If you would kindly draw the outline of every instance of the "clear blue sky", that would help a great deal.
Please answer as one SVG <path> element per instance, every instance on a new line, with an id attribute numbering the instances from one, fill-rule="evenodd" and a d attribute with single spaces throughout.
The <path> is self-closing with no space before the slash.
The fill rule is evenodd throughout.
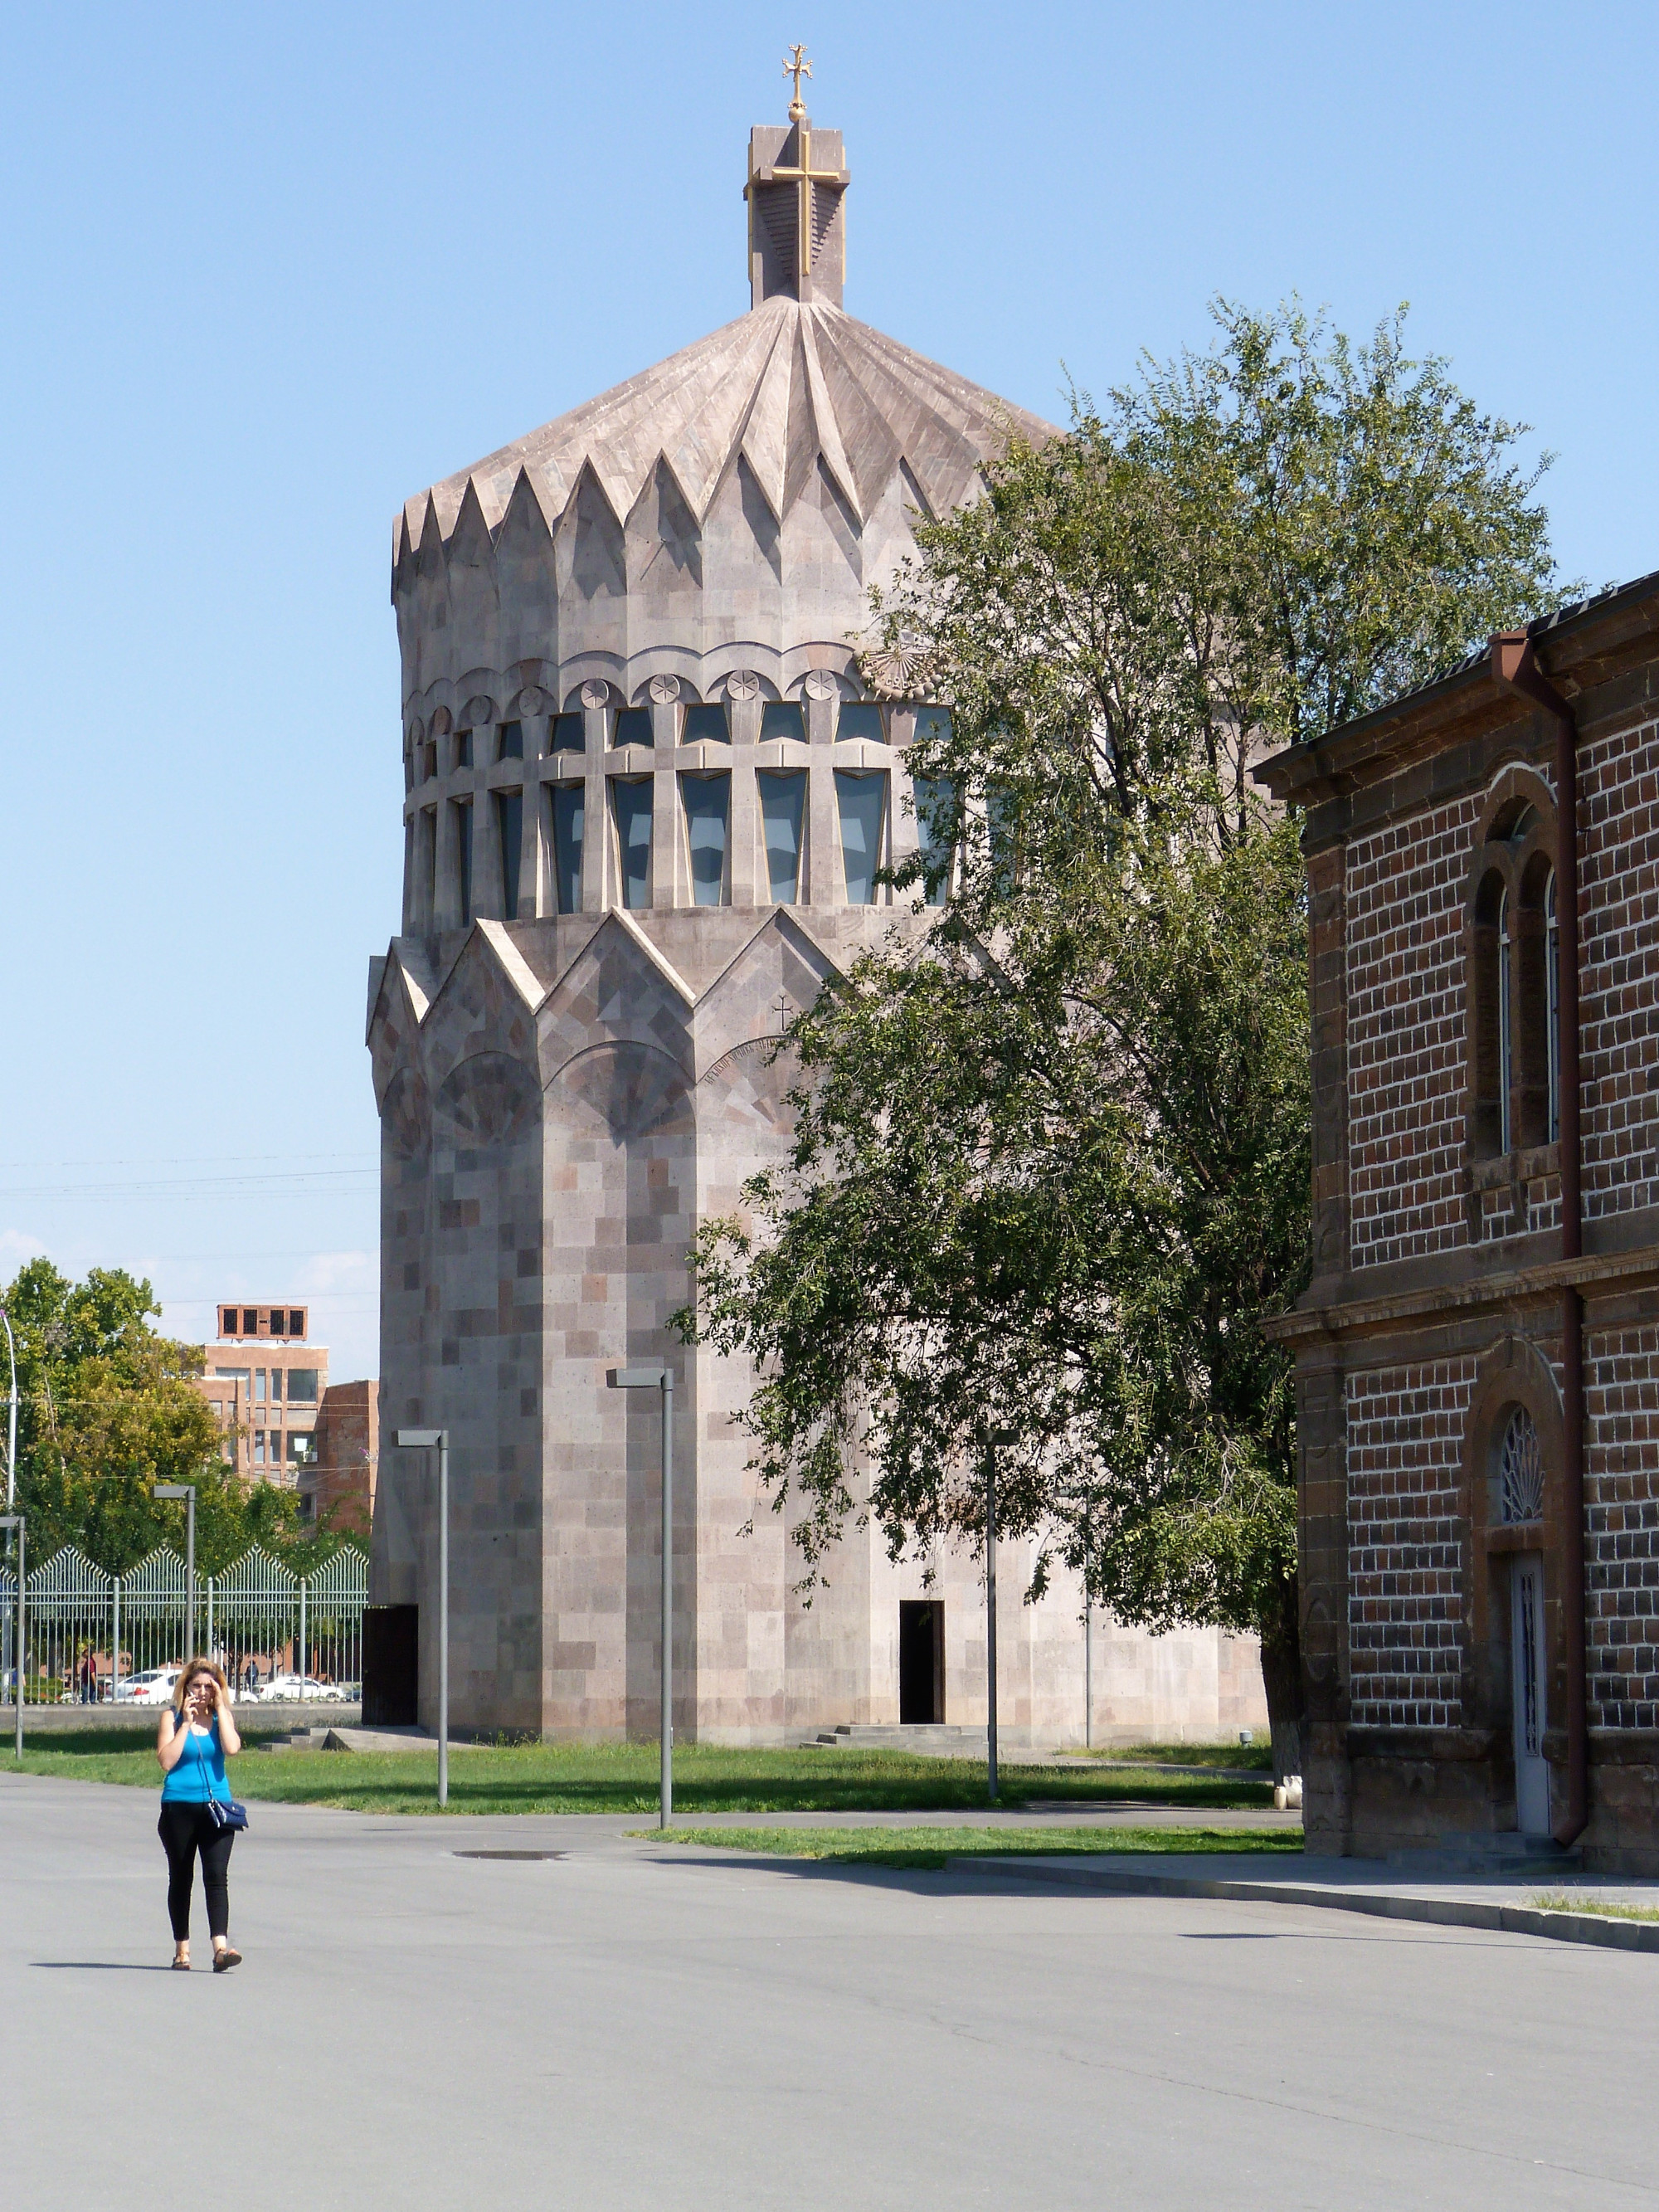
<path id="1" fill-rule="evenodd" d="M 1659 16 L 1650 7 L 1025 5 L 559 5 L 19 6 L 0 12 L 0 471 L 3 471 L 4 1006 L 0 1029 L 0 1278 L 29 1252 L 149 1272 L 178 1333 L 200 1338 L 217 1296 L 307 1297 L 339 1376 L 375 1371 L 375 1121 L 362 1036 L 366 963 L 397 925 L 401 847 L 398 672 L 387 592 L 391 521 L 402 498 L 724 322 L 746 307 L 740 191 L 749 125 L 784 116 L 783 45 L 808 44 L 814 119 L 844 131 L 850 167 L 848 308 L 1024 405 L 1060 414 L 1064 374 L 1103 390 L 1153 353 L 1205 342 L 1213 293 L 1266 307 L 1294 290 L 1357 333 L 1407 299 L 1415 348 L 1443 352 L 1482 407 L 1528 422 L 1559 456 L 1548 493 L 1563 568 L 1601 583 L 1659 567 L 1654 229 Z"/>

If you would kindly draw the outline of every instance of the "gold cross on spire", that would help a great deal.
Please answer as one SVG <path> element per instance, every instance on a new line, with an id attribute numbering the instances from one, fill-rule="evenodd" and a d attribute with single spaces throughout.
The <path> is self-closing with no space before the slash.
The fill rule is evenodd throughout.
<path id="1" fill-rule="evenodd" d="M 793 96 L 788 112 L 790 121 L 799 123 L 805 119 L 806 111 L 801 98 L 801 80 L 803 76 L 811 77 L 812 71 L 803 45 L 798 43 L 793 46 L 792 56 L 786 57 L 782 64 L 782 74 L 792 76 L 793 81 Z"/>

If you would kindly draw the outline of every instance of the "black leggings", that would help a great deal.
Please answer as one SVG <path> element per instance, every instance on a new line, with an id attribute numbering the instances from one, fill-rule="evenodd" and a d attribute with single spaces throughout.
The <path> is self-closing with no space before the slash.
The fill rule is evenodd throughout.
<path id="1" fill-rule="evenodd" d="M 235 1832 L 216 1827 L 203 1803 L 173 1800 L 161 1804 L 157 1830 L 167 1854 L 169 1870 L 167 1900 L 173 1933 L 177 1943 L 188 1940 L 195 1856 L 199 1850 L 210 1931 L 216 1938 L 227 1936 L 228 1922 L 228 1870 Z"/>

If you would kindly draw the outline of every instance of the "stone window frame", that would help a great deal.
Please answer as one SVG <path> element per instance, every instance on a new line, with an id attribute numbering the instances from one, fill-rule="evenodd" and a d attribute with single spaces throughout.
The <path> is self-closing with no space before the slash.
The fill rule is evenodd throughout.
<path id="1" fill-rule="evenodd" d="M 1480 1361 L 1465 1423 L 1461 1504 L 1463 1571 L 1463 1613 L 1468 1635 L 1463 1701 L 1467 1725 L 1489 1735 L 1495 1796 L 1501 1786 L 1514 1791 L 1509 1565 L 1516 1553 L 1539 1553 L 1544 1563 L 1546 1644 L 1546 1756 L 1553 1750 L 1565 1707 L 1565 1663 L 1562 1480 L 1565 1446 L 1565 1412 L 1554 1371 L 1534 1342 L 1513 1334 L 1492 1347 Z M 1504 1521 L 1499 1491 L 1499 1457 L 1510 1419 L 1517 1406 L 1531 1415 L 1545 1463 L 1543 1511 L 1538 1521 L 1516 1523 Z"/>
<path id="2" fill-rule="evenodd" d="M 1475 1175 L 1488 1163 L 1503 1181 L 1549 1172 L 1555 1162 L 1541 1156 L 1551 1147 L 1550 1018 L 1545 955 L 1547 892 L 1555 876 L 1558 847 L 1553 793 L 1535 769 L 1511 763 L 1495 777 L 1486 793 L 1472 843 L 1466 907 L 1466 1116 L 1468 1158 Z M 1500 915 L 1507 918 L 1510 945 L 1507 1000 L 1501 991 Z M 1507 1087 L 1503 1084 L 1505 1010 L 1509 1047 Z"/>

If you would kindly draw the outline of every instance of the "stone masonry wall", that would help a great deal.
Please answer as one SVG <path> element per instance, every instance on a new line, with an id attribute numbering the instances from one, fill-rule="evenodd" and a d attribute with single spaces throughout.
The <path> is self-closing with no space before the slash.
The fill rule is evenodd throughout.
<path id="1" fill-rule="evenodd" d="M 1350 1201 L 1350 1265 L 1356 1269 L 1449 1250 L 1468 1242 L 1465 1187 L 1465 910 L 1472 840 L 1479 818 L 1480 794 L 1397 822 L 1350 845 L 1346 872 L 1348 1152 Z"/>
<path id="2" fill-rule="evenodd" d="M 1650 722 L 1592 736 L 1580 748 L 1583 1138 L 1584 1212 L 1589 1219 L 1659 1203 L 1659 1090 L 1654 1087 L 1659 1073 L 1659 725 Z"/>
<path id="3" fill-rule="evenodd" d="M 1659 1325 L 1651 1322 L 1586 1332 L 1586 1553 L 1588 1669 L 1590 1726 L 1650 1730 L 1659 1728 Z"/>
<path id="4" fill-rule="evenodd" d="M 1360 1727 L 1447 1727 L 1459 1723 L 1464 1646 L 1463 1561 L 1458 1528 L 1462 1441 L 1477 1368 L 1474 1358 L 1462 1358 L 1352 1373 L 1346 1383 L 1349 1539 L 1349 1623 L 1352 1722 Z"/>

